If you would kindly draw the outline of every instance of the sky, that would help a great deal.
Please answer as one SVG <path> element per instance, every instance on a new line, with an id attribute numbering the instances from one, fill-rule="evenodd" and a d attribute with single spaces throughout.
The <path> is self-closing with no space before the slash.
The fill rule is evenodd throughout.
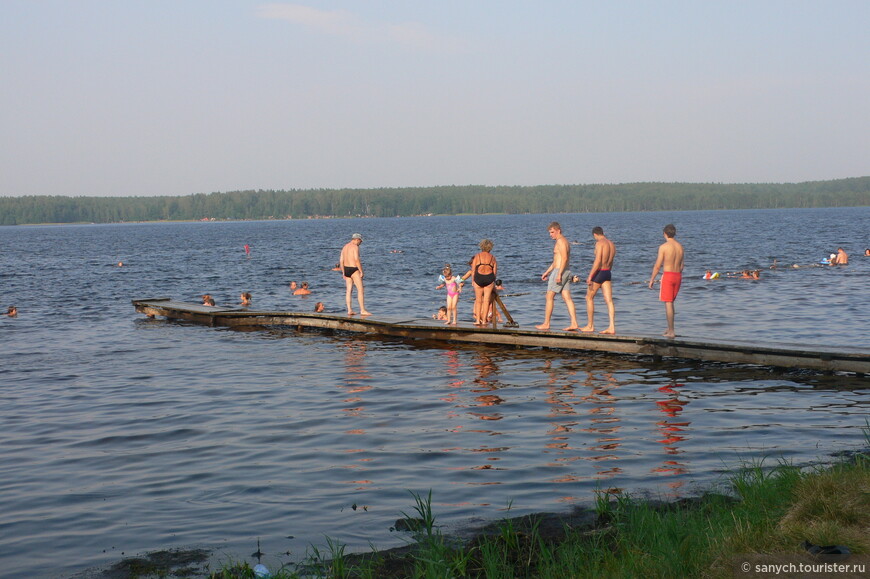
<path id="1" fill-rule="evenodd" d="M 309 0 L 298 3 L 215 0 L 0 0 L 0 196 L 41 195 L 92 196 L 180 195 L 254 189 L 368 188 L 456 185 L 521 185 L 656 182 L 796 182 L 870 176 L 870 2 L 863 0 L 600 0 Z"/>

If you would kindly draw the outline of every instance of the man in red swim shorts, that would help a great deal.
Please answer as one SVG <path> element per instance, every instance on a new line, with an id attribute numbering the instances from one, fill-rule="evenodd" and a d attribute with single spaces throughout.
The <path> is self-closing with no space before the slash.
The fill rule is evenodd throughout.
<path id="1" fill-rule="evenodd" d="M 657 258 L 648 286 L 652 289 L 659 271 L 663 266 L 663 272 L 661 280 L 660 299 L 665 305 L 668 327 L 663 336 L 671 338 L 675 337 L 674 324 L 674 302 L 679 291 L 684 263 L 684 253 L 682 245 L 674 239 L 676 232 L 675 225 L 669 224 L 664 227 L 663 232 L 665 242 L 660 245 Z"/>

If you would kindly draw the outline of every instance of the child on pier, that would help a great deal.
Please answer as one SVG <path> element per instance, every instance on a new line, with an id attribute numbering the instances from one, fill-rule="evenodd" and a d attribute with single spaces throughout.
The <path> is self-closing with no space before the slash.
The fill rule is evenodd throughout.
<path id="1" fill-rule="evenodd" d="M 457 307 L 459 296 L 461 290 L 462 278 L 458 276 L 454 276 L 450 265 L 446 264 L 443 269 L 442 273 L 439 277 L 439 285 L 434 289 L 439 290 L 446 287 L 447 291 L 446 305 L 447 315 L 447 320 L 444 324 L 457 325 Z"/>

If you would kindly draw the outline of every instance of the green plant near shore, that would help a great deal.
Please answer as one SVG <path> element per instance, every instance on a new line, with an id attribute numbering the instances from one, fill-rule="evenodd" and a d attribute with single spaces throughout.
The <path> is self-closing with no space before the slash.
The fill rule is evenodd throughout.
<path id="1" fill-rule="evenodd" d="M 732 577 L 735 556 L 750 553 L 774 553 L 806 556 L 802 543 L 847 545 L 855 555 L 870 553 L 870 457 L 859 453 L 850 461 L 823 468 L 804 469 L 782 462 L 769 469 L 759 462 L 732 475 L 729 494 L 708 493 L 696 499 L 665 503 L 636 499 L 626 494 L 598 494 L 595 504 L 596 523 L 572 528 L 565 524 L 560 532 L 544 531 L 535 516 L 503 520 L 494 532 L 482 534 L 467 544 L 456 544 L 442 535 L 436 525 L 430 496 L 414 495 L 416 516 L 403 515 L 416 543 L 397 554 L 389 551 L 360 556 L 344 554 L 344 547 L 330 540 L 328 557 L 316 550 L 301 574 L 279 571 L 275 579 L 327 578 L 484 578 Z M 249 567 L 236 574 L 213 574 L 211 579 L 232 579 L 254 576 Z"/>

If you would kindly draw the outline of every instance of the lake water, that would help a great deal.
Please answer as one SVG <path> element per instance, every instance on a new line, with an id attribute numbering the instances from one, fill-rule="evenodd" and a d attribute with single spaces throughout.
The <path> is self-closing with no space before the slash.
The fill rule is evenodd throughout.
<path id="1" fill-rule="evenodd" d="M 841 209 L 451 217 L 261 222 L 0 227 L 0 304 L 19 306 L 18 318 L 0 318 L 3 361 L 0 370 L 0 577 L 65 577 L 139 553 L 166 548 L 207 547 L 228 558 L 251 561 L 258 542 L 270 568 L 298 559 L 328 536 L 357 551 L 402 545 L 407 537 L 389 529 L 402 512 L 413 513 L 413 493 L 431 494 L 437 519 L 447 532 L 484 520 L 590 504 L 597 489 L 617 488 L 664 497 L 692 494 L 746 461 L 786 459 L 800 465 L 864 445 L 870 381 L 863 377 L 568 352 L 439 345 L 277 329 L 246 332 L 149 319 L 134 312 L 130 299 L 164 296 L 191 302 L 210 292 L 220 305 L 236 304 L 240 291 L 252 291 L 256 308 L 310 311 L 317 300 L 336 312 L 343 307 L 343 281 L 331 268 L 352 232 L 361 232 L 369 309 L 375 313 L 430 316 L 445 298 L 433 289 L 444 261 L 461 271 L 482 237 L 493 239 L 509 310 L 523 328 L 542 321 L 545 285 L 539 278 L 553 256 L 546 225 L 557 218 L 572 244 L 574 271 L 585 276 L 592 257 L 591 227 L 601 225 L 618 246 L 614 277 L 618 333 L 659 335 L 665 326 L 663 307 L 646 285 L 664 224 L 674 222 L 687 253 L 685 278 L 677 304 L 677 331 L 680 336 L 870 349 L 870 258 L 865 258 L 870 208 Z M 782 264 L 813 264 L 842 245 L 853 256 L 849 266 L 766 270 L 775 257 Z M 761 281 L 700 279 L 706 267 L 720 272 L 762 267 Z M 290 295 L 289 280 L 308 281 L 314 293 L 306 298 Z M 557 300 L 553 327 L 568 323 L 564 304 Z M 461 320 L 470 321 L 471 299 L 464 293 L 460 301 Z M 573 291 L 582 323 L 584 287 Z M 606 326 L 606 309 L 598 301 L 598 325 Z"/>

